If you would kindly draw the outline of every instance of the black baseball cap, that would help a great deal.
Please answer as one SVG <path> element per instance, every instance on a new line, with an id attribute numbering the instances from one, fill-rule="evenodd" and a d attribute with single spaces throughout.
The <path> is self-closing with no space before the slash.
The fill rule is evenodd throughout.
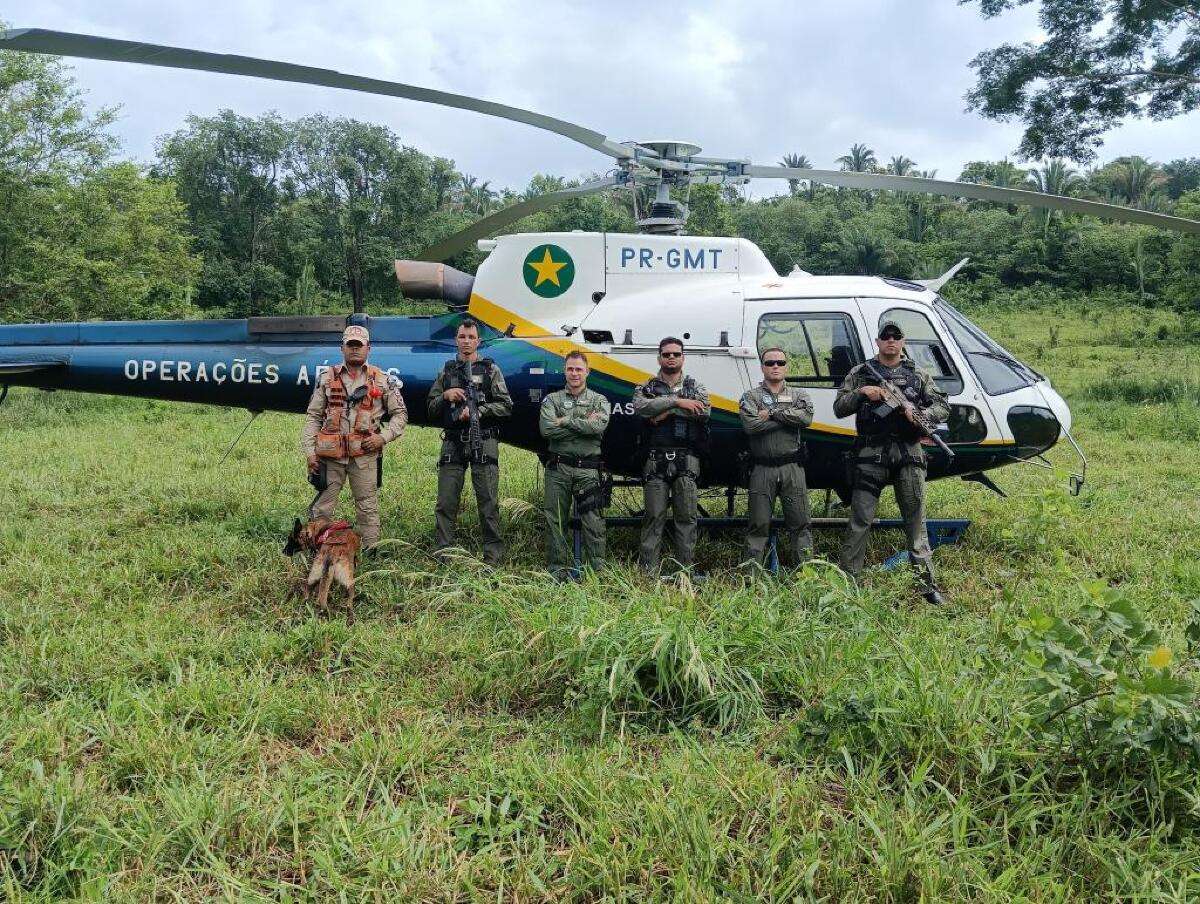
<path id="1" fill-rule="evenodd" d="M 880 326 L 877 338 L 882 339 L 905 339 L 903 329 L 895 321 L 887 321 Z"/>

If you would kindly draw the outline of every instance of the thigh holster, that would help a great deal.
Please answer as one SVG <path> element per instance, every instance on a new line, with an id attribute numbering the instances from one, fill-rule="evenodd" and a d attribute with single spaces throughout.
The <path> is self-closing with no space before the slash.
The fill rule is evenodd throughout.
<path id="1" fill-rule="evenodd" d="M 575 496 L 575 510 L 577 515 L 582 515 L 597 511 L 602 511 L 610 505 L 612 500 L 613 482 L 611 477 L 608 473 L 602 472 L 598 483 L 586 491 Z"/>

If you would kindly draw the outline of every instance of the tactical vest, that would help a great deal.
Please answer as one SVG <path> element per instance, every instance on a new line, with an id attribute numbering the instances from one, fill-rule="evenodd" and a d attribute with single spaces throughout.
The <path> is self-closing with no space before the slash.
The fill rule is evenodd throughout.
<path id="1" fill-rule="evenodd" d="M 493 379 L 492 374 L 493 360 L 489 358 L 481 358 L 471 363 L 472 378 L 479 377 L 480 402 L 493 402 Z M 447 362 L 444 366 L 444 385 L 446 389 L 466 389 L 462 376 L 462 368 L 460 360 L 456 358 Z M 443 407 L 443 423 L 446 428 L 461 429 L 464 424 L 455 417 L 462 411 L 460 405 L 454 404 Z M 489 424 L 495 419 L 485 416 L 480 419 L 481 427 Z"/>
<path id="2" fill-rule="evenodd" d="M 644 445 L 650 449 L 673 448 L 687 448 L 696 454 L 702 456 L 707 453 L 709 434 L 707 421 L 671 414 L 655 425 L 648 418 L 644 422 Z M 656 376 L 647 383 L 644 392 L 650 398 L 672 395 L 671 386 Z M 695 380 L 688 375 L 684 380 L 678 395 L 685 399 L 699 399 Z"/>
<path id="3" fill-rule="evenodd" d="M 856 428 L 861 439 L 897 439 L 908 442 L 916 441 L 922 436 L 915 426 L 910 423 L 902 410 L 897 410 L 882 418 L 875 413 L 879 403 L 865 399 L 857 411 Z M 908 400 L 918 407 L 922 407 L 924 391 L 922 381 L 914 366 L 907 362 L 903 362 L 895 368 L 888 368 L 881 364 L 877 365 Z M 861 372 L 865 379 L 865 385 L 879 385 L 880 381 L 865 367 Z"/>
<path id="4" fill-rule="evenodd" d="M 342 377 L 346 369 L 343 363 L 330 368 L 325 377 L 327 401 L 325 419 L 317 435 L 315 450 L 318 457 L 330 459 L 353 458 L 369 453 L 362 446 L 362 440 L 374 434 L 372 414 L 375 404 L 386 392 L 387 377 L 378 367 L 366 365 L 366 392 L 360 401 L 351 405 Z"/>

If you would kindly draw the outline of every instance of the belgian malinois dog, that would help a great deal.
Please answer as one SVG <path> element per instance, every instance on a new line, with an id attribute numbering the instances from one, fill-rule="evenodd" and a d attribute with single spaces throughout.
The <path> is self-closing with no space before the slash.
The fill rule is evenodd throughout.
<path id="1" fill-rule="evenodd" d="M 316 605 L 328 612 L 328 600 L 331 584 L 335 580 L 346 590 L 348 606 L 352 614 L 355 597 L 355 561 L 361 545 L 361 537 L 348 521 L 313 520 L 304 524 L 297 518 L 283 552 L 289 557 L 302 550 L 311 550 L 314 554 L 312 564 L 303 589 L 305 598 L 310 598 L 315 586 L 317 590 Z"/>

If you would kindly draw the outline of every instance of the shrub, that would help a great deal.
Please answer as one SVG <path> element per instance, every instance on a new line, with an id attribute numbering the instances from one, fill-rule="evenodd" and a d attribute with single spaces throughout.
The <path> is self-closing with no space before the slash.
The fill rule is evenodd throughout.
<path id="1" fill-rule="evenodd" d="M 1036 610 L 1013 629 L 1009 640 L 1018 666 L 1026 670 L 1028 724 L 1034 735 L 1050 745 L 1071 750 L 1084 766 L 1112 766 L 1142 752 L 1191 759 L 1200 758 L 1195 686 L 1172 671 L 1177 658 L 1133 603 L 1120 591 L 1098 581 L 1083 585 L 1089 600 L 1070 620 Z M 1187 633 L 1191 644 L 1200 638 L 1200 630 L 1193 625 Z"/>
<path id="2" fill-rule="evenodd" d="M 1158 404 L 1180 402 L 1200 404 L 1200 382 L 1174 377 L 1144 377 L 1117 375 L 1111 375 L 1086 389 L 1086 397 L 1102 401 L 1118 401 L 1127 404 Z"/>

